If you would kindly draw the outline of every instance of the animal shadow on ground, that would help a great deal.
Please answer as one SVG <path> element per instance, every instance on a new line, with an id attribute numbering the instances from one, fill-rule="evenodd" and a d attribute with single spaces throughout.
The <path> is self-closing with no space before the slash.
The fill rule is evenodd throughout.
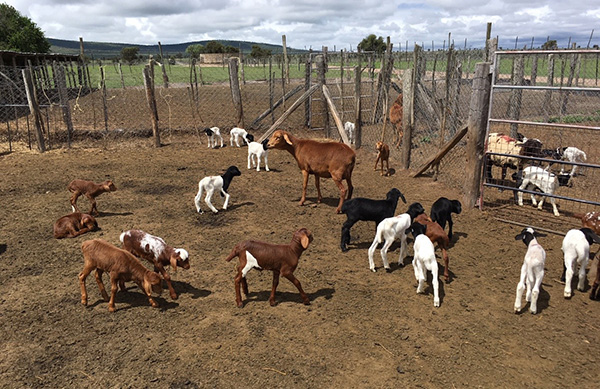
<path id="1" fill-rule="evenodd" d="M 396 172 L 397 171 L 393 168 L 390 168 L 387 172 L 385 176 L 393 176 Z"/>
<path id="2" fill-rule="evenodd" d="M 284 302 L 294 302 L 302 304 L 302 300 L 297 290 L 294 292 L 276 292 L 276 305 Z M 268 302 L 270 295 L 270 290 L 265 290 L 257 292 L 249 292 L 249 293 L 245 300 L 243 300 L 244 305 L 250 302 L 254 302 L 261 301 Z M 307 294 L 311 303 L 315 301 L 318 297 L 323 297 L 327 300 L 331 299 L 336 289 L 330 288 L 322 288 L 315 292 Z"/>
<path id="3" fill-rule="evenodd" d="M 190 294 L 192 299 L 196 299 L 202 297 L 206 297 L 213 293 L 209 290 L 199 289 L 186 282 L 172 280 L 171 283 L 178 295 L 185 293 Z"/>
<path id="4" fill-rule="evenodd" d="M 5 244 L 0 244 L 0 255 L 4 253 L 4 251 L 5 253 L 7 249 L 7 245 Z"/>
<path id="5" fill-rule="evenodd" d="M 99 213 L 98 217 L 102 217 L 117 216 L 129 216 L 134 214 L 131 212 L 121 212 L 123 213 L 115 212 L 99 212 Z"/>
<path id="6" fill-rule="evenodd" d="M 245 202 L 237 204 L 234 204 L 228 207 L 228 210 L 234 210 L 241 207 L 246 206 L 250 206 L 255 205 L 255 203 L 248 201 Z"/>
<path id="7" fill-rule="evenodd" d="M 119 291 L 117 294 L 115 299 L 116 311 L 124 310 L 141 307 L 145 307 L 152 309 L 146 295 L 139 291 L 137 286 L 126 287 L 126 291 Z M 169 301 L 162 297 L 153 296 L 153 299 L 159 304 L 159 309 L 163 311 L 175 308 L 179 306 L 179 304 L 175 302 Z M 87 308 L 91 308 L 101 304 L 106 304 L 108 307 L 108 302 L 103 300 L 101 296 L 92 304 L 88 304 Z M 123 304 L 129 304 L 124 307 Z M 138 291 L 134 291 L 137 287 Z M 110 293 L 110 290 L 106 291 Z"/>
<path id="8" fill-rule="evenodd" d="M 541 312 L 549 307 L 550 294 L 544 289 L 547 287 L 553 287 L 550 285 L 542 283 L 538 297 L 537 304 L 537 314 L 541 313 Z M 526 289 L 522 298 L 522 303 L 525 303 L 517 314 L 520 315 L 525 313 L 529 313 L 530 303 L 525 301 Z"/>

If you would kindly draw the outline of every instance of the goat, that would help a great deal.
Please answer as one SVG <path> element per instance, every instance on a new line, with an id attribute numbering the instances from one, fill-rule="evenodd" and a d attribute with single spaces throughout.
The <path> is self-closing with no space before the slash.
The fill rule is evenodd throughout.
<path id="1" fill-rule="evenodd" d="M 515 236 L 515 240 L 522 240 L 528 248 L 524 258 L 524 262 L 521 268 L 520 279 L 516 289 L 516 297 L 514 307 L 514 312 L 517 313 L 521 310 L 522 295 L 527 287 L 526 297 L 526 301 L 531 303 L 529 309 L 532 314 L 537 314 L 537 301 L 541 284 L 544 274 L 544 269 L 546 254 L 544 249 L 537 241 L 536 237 L 537 233 L 530 227 L 522 230 L 519 234 Z"/>
<path id="2" fill-rule="evenodd" d="M 542 193 L 551 195 L 555 193 L 556 189 L 560 186 L 565 186 L 569 185 L 570 175 L 556 175 L 538 166 L 528 166 L 520 172 L 512 176 L 517 178 L 518 191 L 517 196 L 517 202 L 519 206 L 523 206 L 523 189 L 531 190 L 538 188 Z M 540 210 L 542 209 L 545 197 L 542 197 L 538 205 L 536 201 L 534 194 L 531 195 L 532 204 Z M 554 197 L 550 197 L 550 201 L 552 205 L 554 215 L 558 217 L 560 215 L 556 206 Z"/>
<path id="3" fill-rule="evenodd" d="M 344 129 L 347 135 L 348 139 L 351 144 L 354 144 L 355 142 L 355 124 L 351 122 L 348 121 L 344 123 Z"/>
<path id="4" fill-rule="evenodd" d="M 203 213 L 200 207 L 200 202 L 203 192 L 206 191 L 205 203 L 215 214 L 219 211 L 212 205 L 211 200 L 212 196 L 215 191 L 220 192 L 221 197 L 226 197 L 223 206 L 223 210 L 226 210 L 229 202 L 230 196 L 227 191 L 231 182 L 235 176 L 239 176 L 242 174 L 236 166 L 230 166 L 224 174 L 220 176 L 208 176 L 199 181 L 199 189 L 197 194 L 195 197 L 195 205 L 198 213 Z"/>
<path id="5" fill-rule="evenodd" d="M 561 152 L 561 159 L 567 161 L 575 163 L 582 163 L 587 161 L 587 157 L 585 152 L 575 147 L 566 147 L 558 150 L 562 151 Z M 571 176 L 575 176 L 577 171 L 578 165 L 573 165 L 570 174 Z M 561 169 L 561 174 L 565 173 L 564 172 L 564 166 L 562 171 Z"/>
<path id="6" fill-rule="evenodd" d="M 239 259 L 235 281 L 236 303 L 239 308 L 243 307 L 240 290 L 240 285 L 245 295 L 248 296 L 248 287 L 246 276 L 249 271 L 254 268 L 261 270 L 269 270 L 273 271 L 273 279 L 272 288 L 269 300 L 271 306 L 275 305 L 275 295 L 279 280 L 280 275 L 284 276 L 294 284 L 298 290 L 305 305 L 310 305 L 309 298 L 303 290 L 300 283 L 293 273 L 297 266 L 300 257 L 304 250 L 306 250 L 313 239 L 312 233 L 307 228 L 301 228 L 294 233 L 291 244 L 279 245 L 252 240 L 248 240 L 238 243 L 233 249 L 225 261 L 231 261 L 236 255 Z"/>
<path id="7" fill-rule="evenodd" d="M 151 235 L 141 230 L 129 230 L 124 232 L 120 236 L 120 240 L 122 244 L 122 248 L 136 256 L 145 259 L 154 265 L 154 271 L 161 274 L 166 282 L 172 299 L 177 299 L 177 295 L 172 285 L 170 276 L 164 268 L 170 264 L 175 273 L 178 266 L 186 270 L 190 268 L 188 252 L 184 249 L 180 248 L 174 248 L 166 244 L 162 238 Z M 125 286 L 121 283 L 121 290 Z"/>
<path id="8" fill-rule="evenodd" d="M 317 203 L 320 203 L 322 199 L 320 188 L 320 177 L 328 178 L 331 177 L 339 189 L 340 193 L 340 198 L 339 203 L 336 209 L 336 213 L 340 213 L 347 194 L 348 199 L 352 198 L 353 187 L 351 178 L 356 160 L 356 154 L 349 146 L 342 143 L 332 142 L 319 142 L 314 140 L 298 138 L 283 130 L 278 130 L 273 133 L 268 143 L 268 148 L 274 148 L 288 151 L 296 160 L 303 174 L 303 189 L 301 198 L 299 204 L 303 205 L 306 199 L 306 191 L 309 175 L 311 174 L 315 176 L 315 185 L 317 189 Z M 345 178 L 348 188 L 346 191 L 342 183 Z"/>
<path id="9" fill-rule="evenodd" d="M 543 158 L 542 149 L 542 144 L 539 139 L 531 138 L 529 139 L 521 136 L 520 141 L 500 133 L 490 133 L 488 136 L 487 147 L 487 151 L 495 153 L 510 154 L 510 156 L 492 155 L 486 154 L 487 159 L 486 164 L 486 180 L 491 181 L 492 177 L 491 170 L 493 165 L 502 167 L 501 179 L 504 180 L 506 176 L 508 167 L 515 169 L 518 171 L 522 170 L 523 166 L 527 160 L 527 156 L 534 157 Z"/>
<path id="10" fill-rule="evenodd" d="M 95 269 L 95 277 L 101 293 L 105 301 L 109 301 L 108 308 L 110 312 L 115 312 L 115 298 L 118 288 L 118 282 L 134 281 L 147 296 L 152 307 L 158 308 L 158 304 L 153 299 L 151 294 L 153 291 L 158 294 L 162 293 L 161 280 L 159 275 L 145 268 L 135 256 L 124 250 L 120 249 L 105 241 L 100 239 L 84 241 L 82 245 L 82 250 L 84 258 L 84 267 L 79 276 L 79 282 L 81 290 L 81 303 L 87 307 L 88 298 L 85 283 L 87 276 Z M 102 281 L 102 275 L 104 271 L 110 273 L 111 289 L 110 301 Z"/>
<path id="11" fill-rule="evenodd" d="M 375 163 L 374 170 L 377 170 L 377 166 L 380 160 L 381 162 L 381 175 L 384 176 L 384 161 L 386 164 L 386 171 L 385 176 L 389 176 L 390 172 L 389 165 L 389 157 L 390 151 L 388 145 L 380 141 L 376 142 L 376 150 L 378 151 Z"/>
<path id="12" fill-rule="evenodd" d="M 204 129 L 204 131 L 207 136 L 208 140 L 207 144 L 209 149 L 210 148 L 216 148 L 217 146 L 217 138 L 221 139 L 220 140 L 220 146 L 222 149 L 223 145 L 223 139 L 220 133 L 220 131 L 219 127 L 214 127 L 208 128 L 208 127 Z"/>
<path id="13" fill-rule="evenodd" d="M 377 226 L 381 221 L 394 215 L 399 199 L 406 203 L 405 197 L 397 188 L 393 188 L 387 194 L 385 200 L 376 200 L 365 198 L 357 198 L 346 201 L 343 205 L 341 213 L 346 214 L 347 218 L 342 227 L 341 234 L 341 248 L 342 252 L 348 251 L 347 245 L 350 243 L 350 229 L 357 221 L 374 221 Z"/>
<path id="14" fill-rule="evenodd" d="M 389 114 L 389 118 L 390 122 L 394 128 L 396 133 L 397 139 L 395 146 L 398 147 L 400 146 L 403 136 L 402 120 L 403 118 L 403 94 L 399 94 L 399 95 L 390 108 Z"/>
<path id="15" fill-rule="evenodd" d="M 431 220 L 438 223 L 442 228 L 444 230 L 447 222 L 449 226 L 449 231 L 448 235 L 449 239 L 452 239 L 453 233 L 453 221 L 451 215 L 453 213 L 460 214 L 462 210 L 461 204 L 459 200 L 450 200 L 444 197 L 441 197 L 432 204 L 431 211 Z"/>
<path id="16" fill-rule="evenodd" d="M 572 290 L 571 283 L 574 272 L 579 268 L 577 289 L 584 292 L 586 277 L 586 268 L 589 260 L 590 246 L 594 243 L 600 243 L 600 238 L 589 228 L 582 228 L 580 229 L 572 229 L 568 231 L 563 240 L 562 249 L 564 256 L 564 268 L 561 280 L 565 282 L 564 295 L 565 298 L 571 298 L 572 294 Z"/>
<path id="17" fill-rule="evenodd" d="M 424 293 L 424 288 L 427 277 L 427 271 L 432 272 L 432 284 L 434 295 L 434 307 L 440 307 L 438 272 L 438 266 L 435 254 L 435 250 L 432 241 L 425 235 L 426 227 L 418 222 L 413 222 L 408 230 L 413 233 L 414 241 L 413 245 L 414 253 L 414 257 L 412 263 L 414 271 L 415 277 L 418 283 L 417 290 L 416 289 L 417 294 Z"/>
<path id="18" fill-rule="evenodd" d="M 247 145 L 249 142 L 247 138 L 248 132 L 244 129 L 237 127 L 235 127 L 230 130 L 230 145 L 233 146 L 234 139 L 237 147 L 240 147 L 239 140 L 240 137 L 244 140 Z"/>
<path id="19" fill-rule="evenodd" d="M 377 230 L 373 242 L 368 250 L 369 266 L 371 271 L 376 272 L 373 257 L 377 245 L 385 241 L 380 253 L 386 271 L 391 271 L 387 258 L 387 252 L 394 241 L 398 238 L 401 240 L 400 253 L 398 261 L 398 265 L 402 266 L 407 253 L 406 232 L 410 227 L 416 217 L 425 211 L 420 203 L 412 203 L 409 207 L 406 213 L 393 217 L 386 218 L 377 225 Z"/>
<path id="20" fill-rule="evenodd" d="M 585 214 L 574 214 L 575 217 L 581 218 L 582 226 L 589 228 L 598 235 L 600 235 L 600 212 L 594 211 L 593 212 L 589 212 Z"/>
<path id="21" fill-rule="evenodd" d="M 91 208 L 88 214 L 98 216 L 99 214 L 95 198 L 106 192 L 116 191 L 117 189 L 113 182 L 110 179 L 99 184 L 97 184 L 91 181 L 77 179 L 70 182 L 67 188 L 72 194 L 70 201 L 73 212 L 80 212 L 80 211 L 76 204 L 79 196 L 84 195 L 91 201 Z"/>
<path id="22" fill-rule="evenodd" d="M 441 226 L 436 222 L 435 222 L 424 213 L 417 216 L 414 221 L 423 225 L 427 227 L 426 228 L 425 235 L 430 239 L 432 243 L 437 243 L 442 253 L 442 257 L 444 261 L 444 276 L 445 282 L 449 282 L 449 260 L 448 256 L 447 251 L 449 247 L 449 243 L 450 239 Z"/>
<path id="23" fill-rule="evenodd" d="M 54 224 L 54 238 L 58 239 L 65 238 L 71 238 L 79 236 L 85 233 L 99 229 L 96 221 L 94 217 L 88 214 L 84 214 L 79 212 L 75 212 L 58 219 Z"/>
<path id="24" fill-rule="evenodd" d="M 598 262 L 597 260 L 596 277 L 592 287 L 590 294 L 590 299 L 593 300 L 600 300 L 600 259 Z"/>
<path id="25" fill-rule="evenodd" d="M 265 170 L 269 172 L 268 161 L 268 150 L 267 146 L 268 140 L 267 138 L 260 143 L 252 141 L 248 144 L 248 169 L 251 169 L 251 165 L 256 167 L 256 171 L 260 171 L 260 160 L 262 156 L 265 164 Z"/>

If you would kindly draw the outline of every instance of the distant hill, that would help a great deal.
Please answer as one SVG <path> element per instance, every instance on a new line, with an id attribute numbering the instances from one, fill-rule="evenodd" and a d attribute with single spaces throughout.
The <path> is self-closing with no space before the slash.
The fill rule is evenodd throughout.
<path id="1" fill-rule="evenodd" d="M 125 47 L 138 47 L 140 55 L 158 55 L 159 51 L 158 44 L 154 45 L 145 45 L 124 43 L 90 42 L 84 41 L 84 51 L 87 56 L 97 59 L 107 59 L 120 56 L 121 49 Z M 281 53 L 284 48 L 280 45 L 276 45 L 254 42 L 237 41 L 227 40 L 216 40 L 225 46 L 232 46 L 241 49 L 243 53 L 250 53 L 253 45 L 258 45 L 264 49 L 271 50 L 273 54 Z M 47 38 L 51 45 L 51 52 L 65 54 L 79 54 L 80 50 L 79 45 L 79 41 L 66 40 Z M 164 55 L 167 56 L 179 54 L 184 54 L 187 47 L 193 44 L 201 44 L 205 46 L 210 40 L 198 41 L 175 44 L 163 44 L 162 46 Z M 288 53 L 306 52 L 302 50 L 288 48 Z"/>

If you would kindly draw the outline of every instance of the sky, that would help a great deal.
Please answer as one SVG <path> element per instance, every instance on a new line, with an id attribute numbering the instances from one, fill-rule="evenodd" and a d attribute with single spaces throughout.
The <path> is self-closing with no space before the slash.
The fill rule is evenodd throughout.
<path id="1" fill-rule="evenodd" d="M 600 44 L 600 1 L 576 0 L 525 1 L 521 0 L 366 0 L 360 1 L 346 0 L 113 0 L 0 0 L 10 5 L 37 24 L 48 38 L 91 41 L 136 44 L 170 44 L 219 39 L 248 41 L 281 45 L 284 34 L 289 48 L 320 50 L 325 45 L 330 50 L 356 50 L 357 43 L 370 34 L 391 39 L 395 49 L 412 49 L 416 43 L 434 51 L 448 46 L 448 37 L 459 48 L 478 48 L 484 45 L 487 23 L 492 22 L 492 37 L 499 37 L 499 47 L 507 49 L 530 47 L 539 47 L 549 38 L 557 41 L 559 48 L 567 48 L 569 41 L 585 48 L 592 37 L 590 47 Z"/>

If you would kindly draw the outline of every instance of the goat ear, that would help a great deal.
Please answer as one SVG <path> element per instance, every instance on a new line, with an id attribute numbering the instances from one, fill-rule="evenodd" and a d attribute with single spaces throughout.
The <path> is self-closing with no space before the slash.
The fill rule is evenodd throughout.
<path id="1" fill-rule="evenodd" d="M 292 145 L 293 144 L 289 137 L 290 136 L 286 133 L 283 134 L 283 135 L 286 142 L 287 143 L 290 145 Z"/>
<path id="2" fill-rule="evenodd" d="M 301 238 L 301 244 L 304 249 L 307 249 L 310 243 L 310 239 L 308 235 L 304 234 Z"/>
<path id="3" fill-rule="evenodd" d="M 177 270 L 177 257 L 176 255 L 172 255 L 170 258 L 170 263 L 173 269 L 173 272 L 176 272 Z"/>
<path id="4" fill-rule="evenodd" d="M 515 240 L 522 240 L 524 236 L 521 232 L 520 234 L 519 234 L 515 236 Z"/>

